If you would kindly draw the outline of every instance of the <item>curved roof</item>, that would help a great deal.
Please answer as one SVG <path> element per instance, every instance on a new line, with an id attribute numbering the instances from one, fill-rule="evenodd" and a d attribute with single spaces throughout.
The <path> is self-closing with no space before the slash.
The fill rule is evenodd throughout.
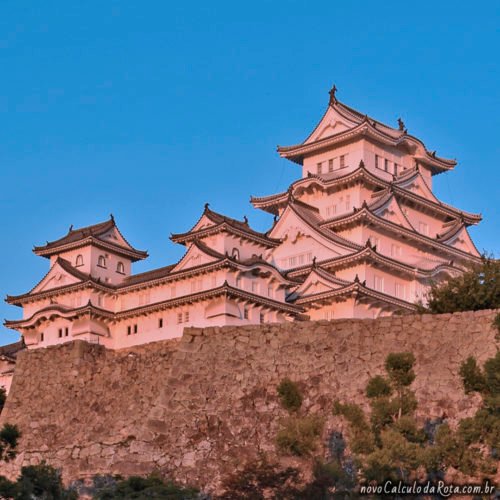
<path id="1" fill-rule="evenodd" d="M 482 215 L 463 211 L 440 201 L 431 200 L 413 192 L 399 185 L 418 178 L 425 182 L 417 168 L 404 171 L 391 182 L 386 181 L 373 175 L 361 161 L 359 166 L 354 170 L 345 174 L 331 178 L 325 178 L 319 175 L 313 174 L 292 183 L 287 191 L 263 197 L 251 197 L 250 201 L 255 208 L 259 208 L 274 214 L 278 214 L 278 209 L 287 203 L 291 193 L 294 197 L 299 189 L 306 189 L 310 186 L 316 185 L 322 189 L 327 189 L 353 182 L 362 181 L 377 188 L 392 190 L 398 197 L 439 213 L 444 216 L 453 217 L 461 216 L 468 225 L 480 223 Z"/>
<path id="2" fill-rule="evenodd" d="M 384 144 L 395 147 L 406 144 L 417 148 L 421 152 L 417 157 L 424 163 L 431 167 L 433 174 L 453 169 L 456 164 L 455 160 L 447 159 L 436 156 L 435 152 L 428 151 L 424 144 L 420 139 L 408 134 L 404 126 L 396 129 L 357 111 L 342 103 L 335 98 L 331 98 L 328 106 L 323 116 L 313 131 L 302 143 L 289 146 L 278 146 L 279 155 L 302 165 L 304 157 L 324 149 L 340 142 L 344 142 L 360 136 L 366 136 Z M 324 137 L 318 138 L 314 137 L 320 129 L 327 126 L 328 116 L 332 111 L 343 120 L 343 129 Z"/>
<path id="3" fill-rule="evenodd" d="M 128 257 L 133 261 L 141 260 L 148 257 L 148 253 L 134 248 L 130 244 L 123 236 L 117 226 L 114 217 L 111 215 L 109 220 L 97 224 L 75 229 L 71 226 L 66 235 L 56 240 L 49 242 L 42 246 L 35 246 L 32 251 L 37 255 L 46 257 L 66 251 L 82 247 L 91 244 L 119 253 Z M 110 241 L 110 239 L 105 239 L 104 236 L 109 234 L 112 230 L 116 231 L 119 238 L 115 241 Z"/>
<path id="4" fill-rule="evenodd" d="M 249 225 L 246 216 L 244 221 L 240 221 L 215 212 L 209 208 L 207 203 L 203 212 L 197 222 L 189 232 L 173 234 L 169 237 L 173 242 L 184 244 L 192 241 L 201 239 L 221 231 L 225 231 L 258 243 L 266 247 L 271 247 L 279 245 L 280 241 L 270 238 L 267 233 L 264 233 L 253 230 Z M 196 229 L 203 217 L 205 217 L 212 222 L 212 224 Z"/>

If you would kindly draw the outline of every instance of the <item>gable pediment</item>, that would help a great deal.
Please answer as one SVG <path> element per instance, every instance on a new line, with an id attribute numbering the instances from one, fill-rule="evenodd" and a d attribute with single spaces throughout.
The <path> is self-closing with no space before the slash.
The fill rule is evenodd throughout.
<path id="1" fill-rule="evenodd" d="M 415 194 L 431 201 L 439 203 L 439 201 L 433 193 L 423 178 L 419 171 L 415 176 L 407 180 L 395 183 L 397 186 Z"/>
<path id="2" fill-rule="evenodd" d="M 80 283 L 82 280 L 72 275 L 61 266 L 57 260 L 49 271 L 39 283 L 32 289 L 30 293 L 37 293 L 50 290 L 56 288 L 73 284 Z"/>
<path id="3" fill-rule="evenodd" d="M 127 241 L 123 237 L 115 226 L 113 226 L 107 231 L 99 236 L 100 240 L 109 242 L 113 244 L 121 246 L 129 249 L 133 249 Z"/>
<path id="4" fill-rule="evenodd" d="M 447 240 L 443 241 L 443 242 L 452 247 L 463 251 L 475 256 L 479 256 L 480 255 L 475 246 L 465 226 L 461 226 L 463 227 L 454 235 Z"/>
<path id="5" fill-rule="evenodd" d="M 192 243 L 185 254 L 177 264 L 172 268 L 171 272 L 176 272 L 188 269 L 213 262 L 218 260 L 215 256 L 209 255 L 203 251 L 200 247 L 193 243 Z"/>
<path id="6" fill-rule="evenodd" d="M 391 196 L 385 203 L 373 210 L 376 215 L 384 219 L 394 223 L 411 230 L 414 230 L 401 208 L 395 197 Z"/>
<path id="7" fill-rule="evenodd" d="M 330 106 L 319 123 L 310 135 L 304 142 L 305 145 L 337 134 L 356 126 L 356 123 L 348 121 L 345 117 L 340 115 L 335 109 Z"/>

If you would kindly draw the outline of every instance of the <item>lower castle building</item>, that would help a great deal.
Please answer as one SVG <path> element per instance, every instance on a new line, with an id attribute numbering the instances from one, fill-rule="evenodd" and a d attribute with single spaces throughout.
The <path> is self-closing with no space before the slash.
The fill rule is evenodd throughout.
<path id="1" fill-rule="evenodd" d="M 453 169 L 457 162 L 439 157 L 407 131 L 401 119 L 395 129 L 338 102 L 334 86 L 325 113 L 311 134 L 300 144 L 277 148 L 280 155 L 299 167 L 302 176 L 281 193 L 251 198 L 252 205 L 273 215 L 275 220 L 265 233 L 252 229 L 246 217 L 240 221 L 213 211 L 207 204 L 192 229 L 170 238 L 187 249 L 178 263 L 133 275 L 132 264 L 147 257 L 147 253 L 133 247 L 121 233 L 113 217 L 104 222 L 78 229 L 71 227 L 66 236 L 33 249 L 35 254 L 48 259 L 51 265 L 46 275 L 27 293 L 6 297 L 8 303 L 23 308 L 23 319 L 5 321 L 6 326 L 19 332 L 27 349 L 42 347 L 78 339 L 99 343 L 114 349 L 181 336 L 184 326 L 243 325 L 247 324 L 356 317 L 371 318 L 414 311 L 432 283 L 461 272 L 465 267 L 481 258 L 466 229 L 482 220 L 480 215 L 465 212 L 439 201 L 432 190 L 433 176 Z M 14 362 L 13 353 L 4 355 L 7 365 Z"/>

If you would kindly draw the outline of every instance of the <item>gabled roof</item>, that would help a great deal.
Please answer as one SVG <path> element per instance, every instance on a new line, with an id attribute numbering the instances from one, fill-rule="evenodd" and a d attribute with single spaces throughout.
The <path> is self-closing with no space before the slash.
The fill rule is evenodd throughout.
<path id="1" fill-rule="evenodd" d="M 321 189 L 331 189 L 335 187 L 356 182 L 362 182 L 376 189 L 391 189 L 397 197 L 406 203 L 410 202 L 440 214 L 444 217 L 453 217 L 462 216 L 467 224 L 477 224 L 483 217 L 479 214 L 475 214 L 463 211 L 440 201 L 435 197 L 423 178 L 418 168 L 408 169 L 404 171 L 391 182 L 386 181 L 370 172 L 362 161 L 356 169 L 345 174 L 338 170 L 333 177 L 324 177 L 320 175 L 313 174 L 292 183 L 287 191 L 263 197 L 251 197 L 250 201 L 255 207 L 276 215 L 279 213 L 279 209 L 285 206 L 291 193 L 297 199 L 302 191 L 311 186 L 316 186 Z M 426 197 L 406 188 L 413 182 L 422 185 L 423 189 L 429 190 L 432 196 Z"/>
<path id="2" fill-rule="evenodd" d="M 297 200 L 293 196 L 289 196 L 288 202 L 285 210 L 278 221 L 273 226 L 269 232 L 270 235 L 279 230 L 283 220 L 285 220 L 288 212 L 295 214 L 310 230 L 329 241 L 349 250 L 362 248 L 361 246 L 351 241 L 340 236 L 327 228 L 321 226 L 323 221 L 319 215 L 318 209 Z"/>
<path id="3" fill-rule="evenodd" d="M 480 261 L 479 252 L 477 256 L 443 243 L 438 240 L 409 229 L 394 223 L 379 216 L 364 203 L 361 209 L 354 209 L 349 213 L 324 222 L 322 226 L 330 227 L 334 227 L 338 228 L 352 224 L 357 224 L 363 221 L 367 221 L 389 230 L 394 233 L 423 243 L 434 248 L 439 249 L 443 251 L 469 261 Z"/>
<path id="4" fill-rule="evenodd" d="M 204 210 L 200 218 L 190 231 L 183 233 L 171 234 L 170 239 L 177 243 L 184 244 L 210 236 L 219 232 L 224 231 L 257 243 L 269 248 L 277 246 L 280 242 L 271 238 L 265 233 L 260 232 L 253 230 L 249 225 L 246 216 L 243 222 L 220 214 L 210 209 L 207 203 Z M 199 223 L 204 219 L 210 220 L 213 224 L 198 228 Z"/>
<path id="5" fill-rule="evenodd" d="M 284 147 L 278 146 L 279 155 L 302 165 L 304 157 L 328 148 L 338 143 L 364 136 L 386 145 L 396 147 L 403 145 L 410 149 L 415 150 L 415 157 L 429 166 L 434 174 L 450 170 L 456 165 L 456 161 L 437 157 L 434 152 L 428 151 L 422 141 L 415 137 L 408 134 L 401 121 L 398 129 L 391 127 L 361 113 L 340 102 L 332 93 L 328 106 L 322 118 L 311 134 L 302 143 Z"/>
<path id="6" fill-rule="evenodd" d="M 138 250 L 131 246 L 118 229 L 114 218 L 112 215 L 109 220 L 97 224 L 76 229 L 71 226 L 67 234 L 60 239 L 49 242 L 42 246 L 35 246 L 32 251 L 37 255 L 46 257 L 92 244 L 99 247 L 115 252 L 130 258 L 133 261 L 142 260 L 148 256 L 147 252 Z"/>
<path id="7" fill-rule="evenodd" d="M 368 241 L 366 246 L 362 250 L 343 256 L 336 257 L 316 262 L 316 266 L 321 269 L 334 270 L 353 266 L 358 262 L 367 261 L 385 267 L 401 274 L 405 274 L 412 277 L 425 278 L 430 278 L 442 272 L 452 273 L 458 271 L 453 265 L 452 261 L 440 263 L 436 265 L 424 267 L 413 266 L 384 255 L 377 252 L 375 247 Z M 307 264 L 287 271 L 287 276 L 293 279 L 297 279 L 310 273 L 312 268 L 312 264 Z"/>
<path id="8" fill-rule="evenodd" d="M 317 303 L 322 300 L 336 300 L 351 296 L 362 297 L 368 300 L 373 300 L 404 311 L 413 312 L 417 310 L 416 305 L 399 298 L 369 288 L 358 280 L 344 286 L 327 291 L 315 294 L 297 298 L 294 302 L 295 304 L 305 306 L 312 303 Z"/>

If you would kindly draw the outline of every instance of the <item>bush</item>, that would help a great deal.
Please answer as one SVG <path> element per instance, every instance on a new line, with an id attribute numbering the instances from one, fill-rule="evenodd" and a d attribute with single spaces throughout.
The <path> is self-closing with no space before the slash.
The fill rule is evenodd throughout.
<path id="1" fill-rule="evenodd" d="M 75 491 L 66 490 L 63 485 L 60 470 L 54 468 L 43 461 L 41 464 L 32 466 L 22 467 L 20 476 L 17 481 L 16 487 L 17 491 L 15 498 L 24 499 L 43 499 L 66 500 L 76 500 L 78 497 Z"/>
<path id="2" fill-rule="evenodd" d="M 384 396 L 390 396 L 392 392 L 392 389 L 389 383 L 384 377 L 380 376 L 375 376 L 369 380 L 368 384 L 366 388 L 366 394 L 368 398 L 374 398 Z"/>
<path id="3" fill-rule="evenodd" d="M 477 391 L 480 392 L 485 388 L 485 383 L 484 376 L 481 370 L 478 366 L 475 359 L 473 357 L 469 357 L 461 366 L 459 372 L 463 382 L 464 388 L 466 394 Z"/>
<path id="4" fill-rule="evenodd" d="M 278 394 L 280 398 L 281 404 L 286 410 L 291 411 L 298 411 L 302 404 L 302 395 L 296 383 L 287 378 L 282 380 L 277 389 Z"/>
<path id="5" fill-rule="evenodd" d="M 310 455 L 317 447 L 317 442 L 322 432 L 324 423 L 322 418 L 317 415 L 311 415 L 302 417 L 294 416 L 290 416 L 282 422 L 282 427 L 278 432 L 276 440 L 278 448 L 283 452 L 298 456 L 303 456 Z"/>
<path id="6" fill-rule="evenodd" d="M 9 461 L 13 459 L 17 454 L 16 448 L 21 434 L 20 433 L 17 426 L 7 423 L 0 430 L 0 461 Z"/>
<path id="7" fill-rule="evenodd" d="M 126 479 L 119 479 L 113 486 L 105 488 L 95 494 L 94 498 L 98 500 L 123 499 L 128 499 L 147 500 L 153 498 L 162 498 L 172 500 L 193 500 L 199 498 L 199 492 L 195 489 L 178 485 L 173 482 L 164 480 L 158 476 L 153 474 L 147 477 L 131 476 Z"/>

